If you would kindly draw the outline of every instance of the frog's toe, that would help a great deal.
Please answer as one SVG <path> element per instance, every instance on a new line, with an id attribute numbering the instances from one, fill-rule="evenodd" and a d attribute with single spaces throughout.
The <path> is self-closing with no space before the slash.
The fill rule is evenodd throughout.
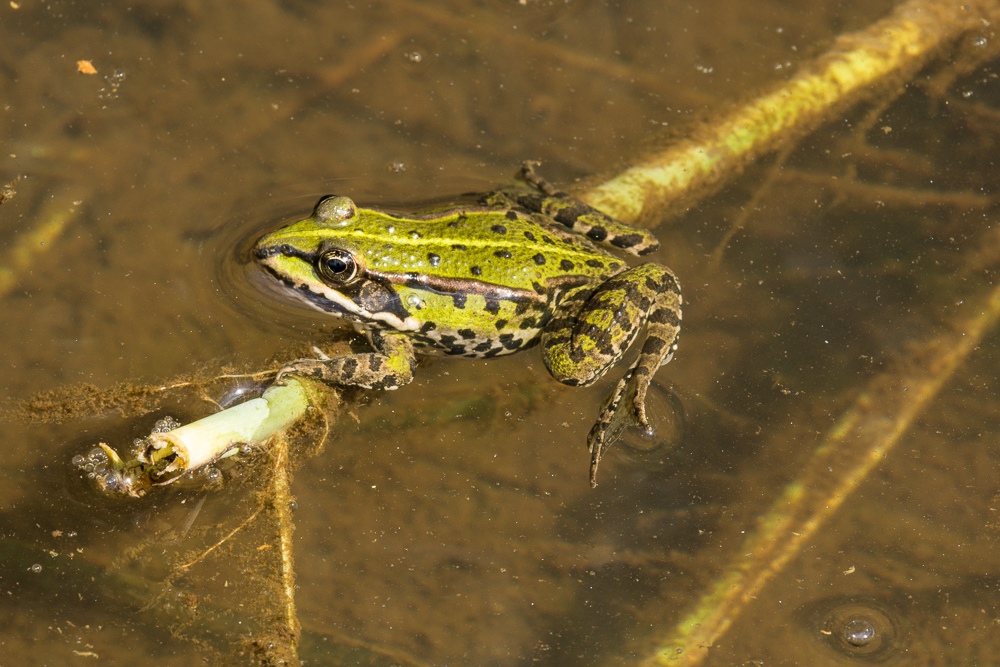
<path id="1" fill-rule="evenodd" d="M 588 437 L 591 459 L 589 473 L 589 481 L 592 488 L 597 486 L 596 478 L 597 472 L 605 447 L 605 440 L 606 424 L 603 429 L 599 423 L 592 429 L 589 439 Z"/>
<path id="2" fill-rule="evenodd" d="M 321 374 L 324 361 L 315 359 L 299 359 L 288 363 L 282 369 L 278 371 L 275 381 L 278 384 L 284 384 L 284 378 L 288 375 L 315 376 Z"/>
<path id="3" fill-rule="evenodd" d="M 290 374 L 295 374 L 296 370 L 292 364 L 288 364 L 283 367 L 277 372 L 275 377 L 274 384 L 282 386 L 286 384 L 285 377 Z"/>
<path id="4" fill-rule="evenodd" d="M 648 435 L 652 434 L 653 429 L 649 422 L 646 411 L 645 404 L 645 392 L 634 392 L 631 397 L 631 403 L 635 420 L 637 426 Z"/>

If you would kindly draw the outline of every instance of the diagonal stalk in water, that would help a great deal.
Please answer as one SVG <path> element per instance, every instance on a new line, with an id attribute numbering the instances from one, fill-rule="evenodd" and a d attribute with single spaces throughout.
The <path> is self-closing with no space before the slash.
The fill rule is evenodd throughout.
<path id="1" fill-rule="evenodd" d="M 991 0 L 915 0 L 900 5 L 891 15 L 862 31 L 838 37 L 827 53 L 802 67 L 790 80 L 726 114 L 694 129 L 691 136 L 640 160 L 606 182 L 597 185 L 580 195 L 586 202 L 628 223 L 644 217 L 653 223 L 666 214 L 683 212 L 683 206 L 713 191 L 761 155 L 792 143 L 851 105 L 902 85 L 942 50 L 975 29 L 993 35 L 988 26 L 1000 19 L 1000 5 Z M 995 53 L 992 48 L 981 48 L 983 59 Z"/>
<path id="2" fill-rule="evenodd" d="M 899 372 L 884 374 L 873 380 L 831 430 L 806 465 L 803 474 L 786 486 L 781 496 L 759 522 L 758 530 L 746 539 L 737 552 L 744 555 L 731 562 L 690 613 L 683 617 L 642 665 L 698 665 L 711 647 L 760 591 L 800 551 L 806 541 L 838 510 L 846 498 L 888 454 L 965 359 L 979 346 L 984 335 L 995 328 L 1000 318 L 1000 286 L 980 300 L 967 299 L 979 315 L 968 321 L 954 321 L 949 332 L 914 348 Z"/>

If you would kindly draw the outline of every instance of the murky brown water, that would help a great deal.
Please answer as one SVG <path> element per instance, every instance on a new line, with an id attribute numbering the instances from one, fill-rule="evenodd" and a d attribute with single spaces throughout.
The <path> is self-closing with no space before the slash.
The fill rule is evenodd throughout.
<path id="1" fill-rule="evenodd" d="M 677 358 L 657 376 L 683 405 L 687 427 L 677 449 L 646 458 L 616 449 L 604 460 L 599 488 L 588 488 L 585 436 L 612 378 L 591 389 L 568 389 L 548 379 L 536 352 L 494 361 L 439 361 L 421 369 L 414 385 L 354 408 L 319 457 L 303 461 L 295 476 L 296 566 L 303 657 L 311 664 L 632 664 L 641 661 L 701 596 L 826 434 L 873 378 L 919 365 L 927 343 L 975 307 L 996 276 L 995 138 L 1000 101 L 993 67 L 954 82 L 912 89 L 869 124 L 861 110 L 803 140 L 716 266 L 710 256 L 767 175 L 758 167 L 705 203 L 657 230 L 665 248 L 653 258 L 673 266 L 685 289 L 685 326 Z M 8 398 L 80 383 L 153 382 L 231 364 L 252 369 L 289 344 L 320 338 L 334 326 L 273 304 L 233 282 L 230 247 L 277 217 L 306 213 L 320 194 L 337 191 L 363 202 L 406 202 L 487 189 L 508 178 L 524 158 L 542 159 L 546 176 L 562 184 L 618 168 L 650 141 L 776 81 L 842 31 L 861 28 L 886 13 L 891 3 L 576 2 L 360 3 L 32 2 L 0 6 L 0 184 L 22 174 L 15 197 L 0 207 L 0 265 L 14 264 L 9 248 L 61 215 L 66 225 L 35 252 L 1 295 L 0 388 Z M 270 583 L 257 568 L 274 546 L 265 526 L 246 531 L 213 558 L 178 574 L 179 562 L 240 525 L 257 498 L 238 480 L 222 491 L 172 490 L 135 503 L 112 503 L 90 493 L 68 461 L 100 439 L 126 440 L 148 430 L 157 415 L 125 420 L 106 416 L 54 425 L 1 424 L 5 458 L 0 472 L 0 665 L 105 664 L 203 665 L 255 636 Z M 981 664 L 994 651 L 1000 569 L 993 549 L 999 481 L 996 336 L 989 336 L 876 470 L 742 613 L 705 659 L 708 665 Z M 868 650 L 839 643 L 838 627 L 862 618 L 885 642 Z M 98 73 L 78 74 L 78 60 L 91 60 Z"/>

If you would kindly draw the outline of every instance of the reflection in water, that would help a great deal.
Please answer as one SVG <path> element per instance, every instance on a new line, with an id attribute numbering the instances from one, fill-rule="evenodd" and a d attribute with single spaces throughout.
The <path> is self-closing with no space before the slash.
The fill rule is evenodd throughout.
<path id="1" fill-rule="evenodd" d="M 672 391 L 663 386 L 660 382 L 654 381 L 650 386 L 647 395 L 647 413 L 652 429 L 648 432 L 633 425 L 626 426 L 622 432 L 620 442 L 625 457 L 635 462 L 658 469 L 668 466 L 667 456 L 684 440 L 687 423 L 684 405 L 680 398 Z"/>

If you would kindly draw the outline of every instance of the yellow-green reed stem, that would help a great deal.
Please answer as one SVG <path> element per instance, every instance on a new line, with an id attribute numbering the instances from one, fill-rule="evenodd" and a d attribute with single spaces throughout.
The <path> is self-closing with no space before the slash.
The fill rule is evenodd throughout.
<path id="1" fill-rule="evenodd" d="M 875 378 L 830 431 L 797 480 L 791 482 L 738 551 L 741 556 L 726 567 L 723 574 L 698 602 L 694 609 L 671 630 L 643 665 L 696 665 L 703 659 L 712 643 L 722 635 L 771 578 L 779 572 L 889 452 L 959 366 L 980 343 L 985 333 L 995 327 L 1000 319 L 1000 286 L 980 301 L 966 300 L 980 314 L 968 321 L 953 322 L 949 332 L 910 350 L 910 356 L 898 371 Z"/>
<path id="2" fill-rule="evenodd" d="M 825 54 L 801 68 L 792 79 L 716 120 L 695 129 L 690 137 L 643 159 L 616 176 L 579 195 L 586 202 L 625 222 L 671 213 L 679 213 L 682 206 L 711 191 L 762 154 L 793 142 L 829 119 L 833 113 L 872 96 L 900 86 L 945 46 L 973 30 L 994 38 L 990 25 L 1000 18 L 1000 6 L 993 0 L 913 0 L 898 7 L 892 14 L 867 29 L 839 37 Z M 983 48 L 984 58 L 995 50 Z"/>
<path id="3" fill-rule="evenodd" d="M 148 437 L 149 445 L 143 455 L 143 463 L 154 464 L 172 454 L 178 458 L 165 472 L 170 473 L 172 479 L 183 473 L 211 463 L 234 447 L 241 445 L 256 446 L 298 422 L 306 413 L 315 397 L 315 383 L 307 379 L 289 378 L 283 384 L 270 387 L 261 398 L 253 399 L 168 432 L 154 434 Z"/>

